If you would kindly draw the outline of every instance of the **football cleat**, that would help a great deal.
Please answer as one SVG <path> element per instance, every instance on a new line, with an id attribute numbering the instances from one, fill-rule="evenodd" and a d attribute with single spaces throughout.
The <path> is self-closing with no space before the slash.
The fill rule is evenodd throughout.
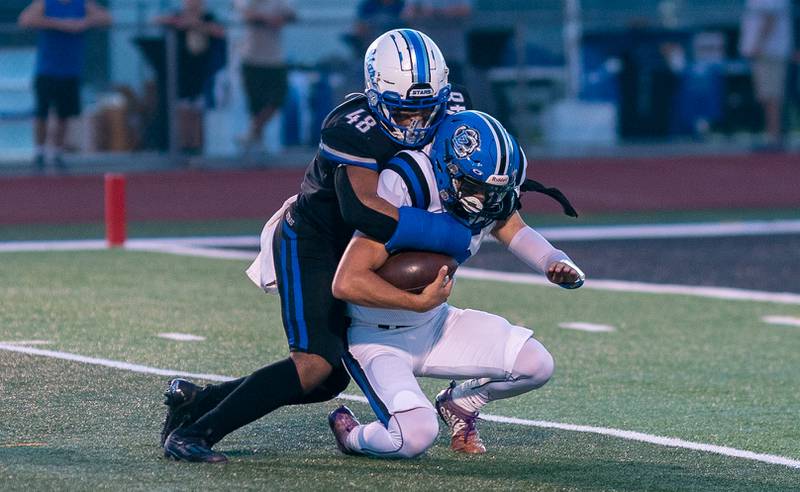
<path id="1" fill-rule="evenodd" d="M 328 416 L 328 423 L 334 435 L 338 449 L 344 454 L 351 455 L 359 454 L 348 448 L 346 444 L 347 438 L 351 431 L 360 424 L 350 409 L 343 405 L 331 412 Z"/>
<path id="2" fill-rule="evenodd" d="M 161 433 L 161 446 L 164 446 L 166 439 L 174 430 L 191 424 L 196 420 L 192 415 L 192 410 L 198 394 L 203 389 L 199 386 L 184 379 L 174 379 L 169 382 L 168 389 L 164 392 L 164 404 L 168 407 L 167 412 Z"/>
<path id="3" fill-rule="evenodd" d="M 478 418 L 478 412 L 468 412 L 457 405 L 452 399 L 452 391 L 454 386 L 451 382 L 451 386 L 442 391 L 436 396 L 435 403 L 436 410 L 441 418 L 451 430 L 451 449 L 454 451 L 467 454 L 481 454 L 487 451 L 480 437 L 476 426 L 476 422 Z"/>
<path id="4" fill-rule="evenodd" d="M 164 446 L 165 456 L 180 461 L 214 463 L 224 463 L 228 461 L 226 456 L 211 449 L 211 446 L 206 439 L 191 432 L 187 429 L 183 429 L 179 428 L 172 432 L 166 440 Z"/>

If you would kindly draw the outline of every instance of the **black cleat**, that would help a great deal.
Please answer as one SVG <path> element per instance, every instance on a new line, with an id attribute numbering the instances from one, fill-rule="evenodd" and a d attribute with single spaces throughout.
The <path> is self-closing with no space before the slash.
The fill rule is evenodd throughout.
<path id="1" fill-rule="evenodd" d="M 206 439 L 190 432 L 186 429 L 177 429 L 169 435 L 165 442 L 164 449 L 166 457 L 180 461 L 214 463 L 224 463 L 228 461 L 226 456 L 212 450 Z"/>
<path id="2" fill-rule="evenodd" d="M 192 424 L 197 419 L 192 414 L 192 410 L 198 394 L 203 389 L 199 386 L 184 379 L 173 379 L 164 393 L 165 398 L 164 403 L 168 407 L 167 412 L 161 433 L 161 446 L 164 446 L 167 438 L 174 430 Z"/>
<path id="3" fill-rule="evenodd" d="M 338 449 L 344 454 L 351 455 L 360 454 L 347 447 L 346 440 L 351 431 L 360 424 L 350 409 L 346 406 L 342 405 L 328 414 L 328 423 L 334 435 Z"/>

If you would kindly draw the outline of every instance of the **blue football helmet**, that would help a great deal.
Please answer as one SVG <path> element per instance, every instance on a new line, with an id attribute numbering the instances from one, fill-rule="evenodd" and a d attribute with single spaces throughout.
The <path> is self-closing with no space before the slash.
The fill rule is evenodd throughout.
<path id="1" fill-rule="evenodd" d="M 365 91 L 370 109 L 378 119 L 384 132 L 394 141 L 408 148 L 418 148 L 428 144 L 436 128 L 445 115 L 447 102 L 450 95 L 450 85 L 448 81 L 448 69 L 441 51 L 426 34 L 410 29 L 394 29 L 383 34 L 370 45 L 365 55 L 364 66 L 366 87 Z"/>
<path id="2" fill-rule="evenodd" d="M 482 112 L 470 110 L 448 115 L 438 128 L 429 152 L 435 175 L 440 199 L 444 208 L 458 220 L 475 231 L 487 226 L 493 221 L 505 220 L 517 209 L 520 185 L 524 179 L 527 163 L 524 153 L 516 141 L 494 117 Z"/>

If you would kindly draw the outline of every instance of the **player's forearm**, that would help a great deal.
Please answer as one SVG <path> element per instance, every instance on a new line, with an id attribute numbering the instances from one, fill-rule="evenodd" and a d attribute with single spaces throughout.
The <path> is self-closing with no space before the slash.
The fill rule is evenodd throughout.
<path id="1" fill-rule="evenodd" d="M 377 173 L 366 169 L 349 166 L 343 166 L 336 170 L 335 179 L 335 185 L 341 213 L 344 220 L 349 226 L 383 243 L 387 242 L 392 236 L 397 226 L 398 210 L 377 195 Z"/>
<path id="2" fill-rule="evenodd" d="M 368 307 L 410 310 L 415 311 L 419 310 L 419 296 L 401 290 L 393 286 L 371 271 L 345 272 L 339 270 L 335 277 L 332 290 L 334 297 L 350 303 Z"/>
<path id="3" fill-rule="evenodd" d="M 559 261 L 566 260 L 570 260 L 568 255 L 562 251 L 554 247 L 540 234 L 528 226 L 524 226 L 518 230 L 511 240 L 505 243 L 509 250 L 518 258 L 534 269 L 540 272 L 545 272 L 550 264 Z"/>

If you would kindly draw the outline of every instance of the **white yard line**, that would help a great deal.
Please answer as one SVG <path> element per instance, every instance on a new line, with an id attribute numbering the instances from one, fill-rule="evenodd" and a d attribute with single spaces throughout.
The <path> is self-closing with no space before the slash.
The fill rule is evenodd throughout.
<path id="1" fill-rule="evenodd" d="M 719 287 L 704 287 L 668 284 L 653 284 L 638 282 L 610 280 L 587 279 L 582 289 L 591 289 L 637 293 L 682 295 L 729 300 L 735 300 L 765 302 L 784 304 L 800 304 L 800 294 L 771 292 Z M 456 273 L 456 277 L 534 285 L 557 287 L 539 275 L 520 273 L 506 272 L 460 267 Z"/>
<path id="2" fill-rule="evenodd" d="M 619 429 L 523 419 L 485 414 L 480 417 L 486 421 L 533 427 L 549 428 L 570 431 L 596 434 L 669 447 L 682 448 L 779 465 L 800 469 L 800 460 L 782 456 L 753 452 L 729 447 L 689 441 L 671 437 L 666 437 Z M 1 350 L 47 357 L 147 374 L 169 377 L 176 376 L 220 382 L 234 380 L 232 377 L 214 374 L 193 373 L 168 369 L 162 369 L 119 361 L 90 357 L 64 352 L 25 347 L 3 341 L 0 345 Z M 368 403 L 365 397 L 341 393 L 340 399 Z"/>
<path id="3" fill-rule="evenodd" d="M 16 241 L 0 242 L 0 252 L 11 252 L 64 251 L 99 250 L 107 248 L 107 243 L 103 240 L 60 240 L 56 241 Z"/>
<path id="4" fill-rule="evenodd" d="M 171 332 L 164 333 L 158 333 L 157 335 L 158 337 L 177 341 L 203 341 L 207 339 L 202 336 L 193 335 L 191 334 Z"/>
<path id="5" fill-rule="evenodd" d="M 762 321 L 766 323 L 771 324 L 789 326 L 796 327 L 800 327 L 800 318 L 788 316 L 773 315 L 771 316 L 766 316 L 762 317 Z"/>
<path id="6" fill-rule="evenodd" d="M 768 221 L 715 222 L 699 223 L 657 224 L 593 226 L 555 227 L 541 227 L 536 229 L 548 239 L 563 241 L 576 240 L 633 239 L 738 236 L 790 234 L 800 234 L 800 220 L 774 220 Z M 229 236 L 168 237 L 148 239 L 130 239 L 125 244 L 135 248 L 151 243 L 168 243 L 186 246 L 259 247 L 259 237 L 254 235 L 240 236 Z M 0 242 L 0 252 L 74 250 L 92 250 L 106 248 L 105 240 L 87 240 L 47 241 L 16 241 Z"/>
<path id="7" fill-rule="evenodd" d="M 558 240 L 562 241 L 573 240 L 634 239 L 669 238 L 704 237 L 729 237 L 759 235 L 792 234 L 800 233 L 800 220 L 775 220 L 773 221 L 753 221 L 731 222 L 662 224 L 653 225 L 649 224 L 633 225 L 558 227 L 551 228 L 543 227 L 537 229 L 542 235 L 551 240 Z"/>
<path id="8" fill-rule="evenodd" d="M 615 327 L 608 325 L 584 322 L 561 322 L 558 326 L 565 329 L 569 329 L 590 332 L 615 332 Z"/>
<path id="9" fill-rule="evenodd" d="M 257 256 L 257 252 L 253 251 L 251 252 L 207 247 L 200 247 L 179 243 L 171 243 L 160 240 L 141 240 L 139 241 L 130 241 L 126 244 L 125 248 L 129 250 L 152 252 L 175 254 L 176 255 L 201 257 L 219 259 L 243 260 L 252 261 Z"/>

